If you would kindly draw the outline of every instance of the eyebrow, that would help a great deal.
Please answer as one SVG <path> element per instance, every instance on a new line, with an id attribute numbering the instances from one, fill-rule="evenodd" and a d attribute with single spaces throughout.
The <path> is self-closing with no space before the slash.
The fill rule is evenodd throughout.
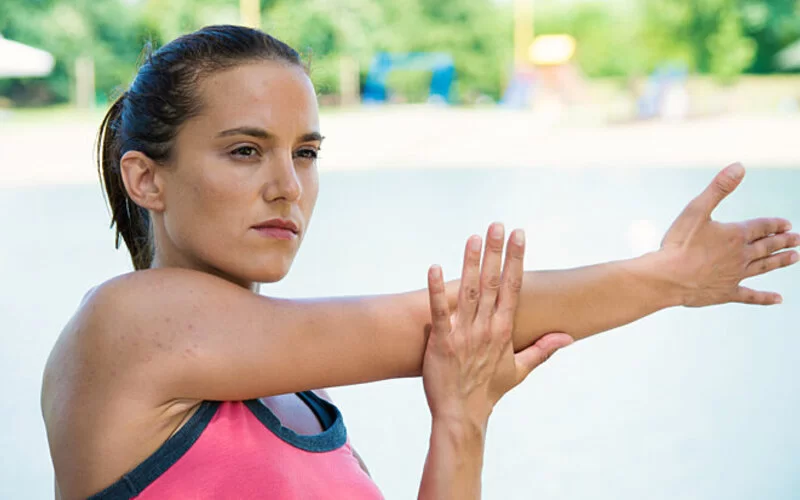
<path id="1" fill-rule="evenodd" d="M 239 127 L 222 131 L 216 137 L 225 137 L 235 135 L 246 135 L 262 139 L 269 139 L 275 136 L 263 128 L 246 126 L 244 127 Z M 318 132 L 310 132 L 303 135 L 298 138 L 299 142 L 321 141 L 325 138 Z"/>

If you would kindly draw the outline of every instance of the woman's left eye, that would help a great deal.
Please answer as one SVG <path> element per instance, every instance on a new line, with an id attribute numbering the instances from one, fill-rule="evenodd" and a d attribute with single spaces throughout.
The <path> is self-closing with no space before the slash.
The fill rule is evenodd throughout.
<path id="1" fill-rule="evenodd" d="M 314 149 L 306 148 L 307 149 L 302 149 L 295 152 L 295 157 L 303 158 L 308 159 L 318 159 L 318 151 Z"/>

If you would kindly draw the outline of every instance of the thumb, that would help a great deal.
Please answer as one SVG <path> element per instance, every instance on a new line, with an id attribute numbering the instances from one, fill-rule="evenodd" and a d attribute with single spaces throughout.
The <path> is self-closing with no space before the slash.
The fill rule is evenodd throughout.
<path id="1" fill-rule="evenodd" d="M 521 383 L 532 371 L 550 358 L 556 351 L 573 343 L 574 339 L 569 335 L 565 333 L 548 333 L 542 337 L 529 347 L 515 354 L 515 359 L 517 370 L 517 384 Z"/>
<path id="2" fill-rule="evenodd" d="M 696 201 L 705 216 L 709 217 L 720 202 L 738 187 L 745 175 L 745 168 L 739 163 L 735 163 L 725 168 L 717 174 L 709 185 L 698 197 Z"/>

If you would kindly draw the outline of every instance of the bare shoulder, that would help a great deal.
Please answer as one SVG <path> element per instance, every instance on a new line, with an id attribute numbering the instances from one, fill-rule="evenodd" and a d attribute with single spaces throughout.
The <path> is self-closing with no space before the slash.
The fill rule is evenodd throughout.
<path id="1" fill-rule="evenodd" d="M 91 289 L 84 297 L 77 310 L 61 333 L 48 362 L 47 369 L 57 368 L 67 352 L 71 356 L 79 355 L 84 361 L 111 362 L 118 367 L 123 367 L 126 361 L 138 354 L 147 355 L 146 350 L 154 335 L 161 336 L 169 334 L 172 321 L 183 319 L 187 309 L 198 308 L 215 301 L 226 302 L 253 299 L 255 295 L 224 280 L 205 273 L 182 269 L 152 269 L 133 272 L 113 278 Z"/>
<path id="2" fill-rule="evenodd" d="M 126 301 L 142 290 L 153 277 L 139 276 L 140 271 L 108 281 L 88 292 L 60 334 L 45 365 L 41 395 L 41 408 L 56 475 L 55 490 L 66 498 L 85 497 L 109 485 L 155 450 L 200 402 L 191 400 L 160 401 L 148 391 L 153 385 L 142 371 L 132 370 L 127 358 L 131 356 L 121 343 L 121 339 L 134 333 L 137 326 L 126 323 Z"/>

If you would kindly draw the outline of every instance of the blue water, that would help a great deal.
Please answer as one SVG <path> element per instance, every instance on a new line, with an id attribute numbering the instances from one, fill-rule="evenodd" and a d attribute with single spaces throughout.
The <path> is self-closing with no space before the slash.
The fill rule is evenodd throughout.
<path id="1" fill-rule="evenodd" d="M 577 343 L 557 355 L 500 403 L 490 424 L 484 473 L 484 498 L 491 499 L 788 499 L 800 498 L 800 411 L 800 271 L 799 267 L 748 280 L 748 286 L 782 292 L 785 304 L 769 308 L 739 305 L 664 311 L 618 330 Z M 378 293 L 423 288 L 428 265 L 442 263 L 447 278 L 456 278 L 465 239 L 495 220 L 526 229 L 528 238 L 527 268 L 564 268 L 629 257 L 654 248 L 678 211 L 715 175 L 711 169 L 640 170 L 628 169 L 557 170 L 477 169 L 323 173 L 321 193 L 311 230 L 287 280 L 262 288 L 263 293 L 290 297 Z M 127 255 L 113 250 L 113 237 L 98 185 L 0 190 L 0 279 L 0 320 L 0 371 L 6 392 L 0 407 L 2 462 L 0 469 L 0 498 L 51 498 L 52 474 L 38 401 L 41 372 L 52 342 L 88 288 L 129 268 Z M 415 497 L 427 447 L 429 418 L 419 380 L 400 380 L 332 390 L 356 445 L 389 500 Z M 714 214 L 723 222 L 763 216 L 786 216 L 800 226 L 800 170 L 752 169 L 741 187 Z"/>

